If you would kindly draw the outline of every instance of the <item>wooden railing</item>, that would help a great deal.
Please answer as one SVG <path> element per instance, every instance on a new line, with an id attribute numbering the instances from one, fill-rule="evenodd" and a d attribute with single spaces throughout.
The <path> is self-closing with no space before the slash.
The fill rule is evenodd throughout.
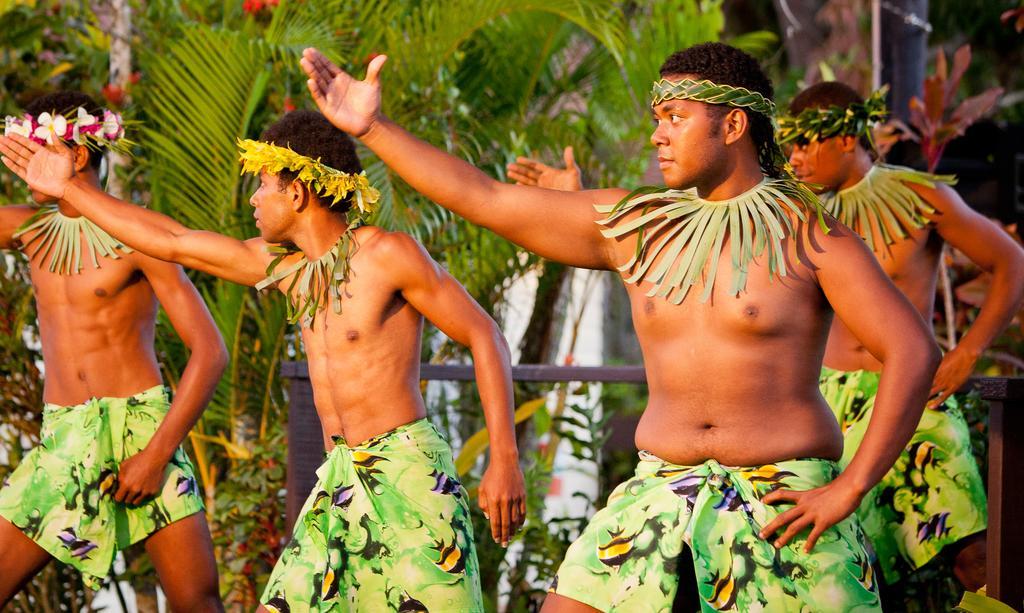
<path id="1" fill-rule="evenodd" d="M 963 390 L 976 389 L 989 404 L 988 548 L 987 594 L 1019 609 L 1024 601 L 1024 429 L 1024 378 L 973 378 Z M 305 362 L 287 362 L 282 365 L 282 377 L 289 380 L 289 439 L 287 481 L 287 514 L 289 528 L 315 482 L 315 470 L 322 462 L 324 453 L 322 432 L 314 407 L 307 366 Z M 579 366 L 518 365 L 511 368 L 516 381 L 549 382 L 579 381 L 644 384 L 646 380 L 643 368 L 638 366 L 583 367 Z M 423 364 L 421 368 L 421 379 L 429 380 L 471 381 L 475 378 L 472 365 L 435 365 Z M 619 427 L 630 422 L 618 420 Z"/>

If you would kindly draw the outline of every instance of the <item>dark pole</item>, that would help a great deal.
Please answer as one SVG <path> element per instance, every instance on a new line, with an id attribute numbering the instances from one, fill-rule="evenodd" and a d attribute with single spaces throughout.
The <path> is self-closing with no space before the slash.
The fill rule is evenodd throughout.
<path id="1" fill-rule="evenodd" d="M 927 59 L 927 40 L 932 27 L 928 22 L 928 0 L 876 0 L 879 4 L 881 67 L 881 82 L 890 86 L 887 102 L 893 117 L 907 121 L 909 117 L 909 102 L 913 96 L 921 97 Z"/>

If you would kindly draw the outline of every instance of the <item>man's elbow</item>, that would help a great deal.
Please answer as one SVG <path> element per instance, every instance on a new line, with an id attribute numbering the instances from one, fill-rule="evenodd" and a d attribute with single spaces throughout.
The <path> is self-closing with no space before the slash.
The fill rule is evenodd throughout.
<path id="1" fill-rule="evenodd" d="M 475 353 L 483 349 L 491 349 L 506 362 L 510 361 L 511 352 L 507 341 L 497 323 L 487 317 L 487 321 L 476 327 L 470 339 L 470 349 Z"/>
<path id="2" fill-rule="evenodd" d="M 204 371 L 209 375 L 219 380 L 225 371 L 230 361 L 230 356 L 223 339 L 219 333 L 215 333 L 215 339 L 208 339 L 202 344 L 202 348 L 195 352 L 193 355 L 198 358 L 204 366 Z"/>

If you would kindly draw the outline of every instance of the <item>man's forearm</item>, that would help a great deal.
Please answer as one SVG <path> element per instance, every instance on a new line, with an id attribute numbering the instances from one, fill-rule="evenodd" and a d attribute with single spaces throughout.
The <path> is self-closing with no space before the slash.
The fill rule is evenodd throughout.
<path id="1" fill-rule="evenodd" d="M 482 207 L 491 200 L 496 181 L 470 164 L 421 140 L 382 115 L 361 139 L 385 164 L 399 174 L 411 187 L 431 200 L 478 225 L 486 225 L 480 215 Z"/>
<path id="2" fill-rule="evenodd" d="M 511 381 L 510 355 L 504 339 L 496 328 L 493 333 L 473 342 L 471 349 L 473 356 L 475 373 L 489 437 L 492 461 L 505 461 L 518 464 L 518 450 L 515 439 L 514 424 L 513 395 Z"/>
<path id="3" fill-rule="evenodd" d="M 1021 308 L 1024 301 L 1024 263 L 1020 262 L 1023 258 L 1013 258 L 1003 262 L 992 274 L 990 290 L 983 303 L 977 317 L 960 342 L 962 348 L 968 350 L 977 356 L 987 349 L 1006 328 Z"/>
<path id="4" fill-rule="evenodd" d="M 63 198 L 82 214 L 117 239 L 133 249 L 150 256 L 167 261 L 173 261 L 175 238 L 180 231 L 185 230 L 184 226 L 164 215 L 118 199 L 80 179 L 72 179 L 69 183 Z"/>
<path id="5" fill-rule="evenodd" d="M 210 401 L 227 363 L 226 352 L 220 343 L 217 347 L 193 352 L 183 372 L 170 408 L 167 415 L 145 449 L 168 461 L 196 423 Z"/>

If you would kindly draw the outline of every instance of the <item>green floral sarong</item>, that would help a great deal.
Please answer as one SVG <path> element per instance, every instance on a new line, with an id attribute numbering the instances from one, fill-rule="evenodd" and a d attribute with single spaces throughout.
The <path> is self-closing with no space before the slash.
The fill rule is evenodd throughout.
<path id="1" fill-rule="evenodd" d="M 806 531 L 779 550 L 757 533 L 780 513 L 792 508 L 792 504 L 764 505 L 760 498 L 776 488 L 807 490 L 827 484 L 839 474 L 834 462 L 817 459 L 790 460 L 758 467 L 726 467 L 711 459 L 698 466 L 676 466 L 642 451 L 634 477 L 619 485 L 568 551 L 550 590 L 604 611 L 639 612 L 670 612 L 678 585 L 677 560 L 686 544 L 691 550 L 702 611 L 879 611 L 879 599 L 862 532 L 853 516 L 824 531 L 810 554 L 804 552 Z"/>
<path id="2" fill-rule="evenodd" d="M 420 419 L 351 447 L 340 437 L 334 437 L 335 446 L 317 472 L 318 480 L 298 517 L 292 539 L 275 566 L 261 600 L 270 611 L 281 613 L 302 613 L 310 611 L 393 611 L 468 612 L 483 611 L 478 569 L 466 491 L 457 480 L 450 447 L 428 420 Z"/>
<path id="3" fill-rule="evenodd" d="M 143 450 L 162 422 L 169 408 L 168 394 L 163 386 L 157 386 L 128 398 L 97 398 L 75 406 L 44 405 L 39 445 L 28 453 L 0 489 L 0 515 L 12 523 L 55 558 L 81 571 L 87 584 L 96 590 L 108 573 L 116 552 L 144 539 L 167 525 L 203 510 L 203 502 L 197 487 L 191 462 L 181 448 L 177 449 L 167 466 L 162 490 L 158 495 L 138 505 L 128 505 L 112 500 L 117 488 L 117 475 L 121 462 Z"/>
<path id="4" fill-rule="evenodd" d="M 977 464 L 972 455 L 968 428 L 955 398 L 951 397 L 942 407 L 932 410 L 926 409 L 912 438 L 891 469 L 864 499 L 857 513 L 874 550 L 886 583 L 892 584 L 927 563 L 945 547 L 987 528 L 987 509 L 985 492 Z M 843 372 L 824 368 L 821 378 L 821 392 L 834 411 L 844 434 L 845 444 L 840 466 L 847 466 L 860 446 L 873 410 L 881 373 L 866 371 Z"/>

